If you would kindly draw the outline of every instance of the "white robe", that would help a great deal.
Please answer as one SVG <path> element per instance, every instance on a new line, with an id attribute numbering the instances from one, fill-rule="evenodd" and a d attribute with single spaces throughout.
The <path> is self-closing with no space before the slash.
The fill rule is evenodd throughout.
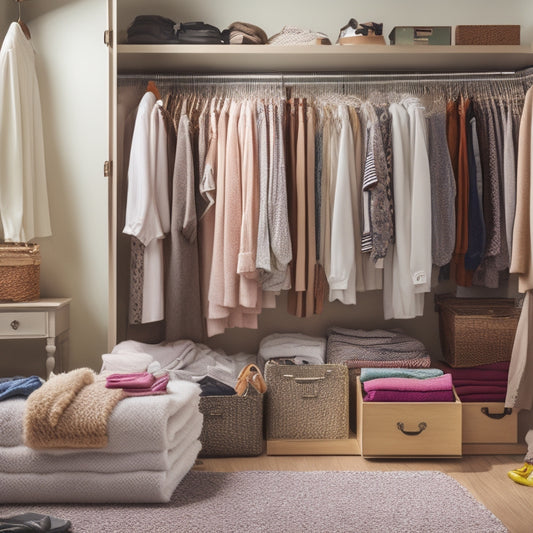
<path id="1" fill-rule="evenodd" d="M 140 240 L 144 246 L 144 260 L 142 324 L 164 319 L 164 264 L 162 240 L 170 229 L 170 214 L 168 184 L 167 138 L 165 126 L 154 94 L 148 91 L 143 97 L 138 108 L 132 142 L 128 172 L 128 189 L 125 226 L 123 232 L 134 236 Z"/>
<path id="2" fill-rule="evenodd" d="M 50 236 L 51 232 L 45 164 L 45 157 L 40 97 L 35 65 L 35 52 L 31 41 L 27 39 L 18 23 L 14 22 L 10 26 L 0 50 L 0 218 L 5 241 L 10 242 L 28 242 L 35 238 Z"/>

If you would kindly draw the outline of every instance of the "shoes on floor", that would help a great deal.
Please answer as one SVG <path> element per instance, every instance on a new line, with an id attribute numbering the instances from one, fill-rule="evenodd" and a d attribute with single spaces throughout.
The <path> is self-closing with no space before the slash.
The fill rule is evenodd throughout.
<path id="1" fill-rule="evenodd" d="M 508 477 L 517 483 L 528 486 L 533 486 L 533 464 L 529 463 L 525 463 L 522 467 L 508 472 Z"/>

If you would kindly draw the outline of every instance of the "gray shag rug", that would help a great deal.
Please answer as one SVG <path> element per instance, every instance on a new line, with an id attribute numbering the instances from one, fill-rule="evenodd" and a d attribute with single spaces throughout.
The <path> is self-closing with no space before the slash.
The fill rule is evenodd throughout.
<path id="1" fill-rule="evenodd" d="M 177 488 L 168 504 L 128 505 L 0 505 L 0 516 L 5 517 L 25 511 L 40 512 L 71 520 L 74 533 L 192 533 L 281 532 L 298 533 L 373 532 L 498 533 L 507 531 L 499 519 L 480 503 L 461 485 L 451 477 L 439 471 L 305 472 L 273 471 L 214 472 L 190 471 Z"/>

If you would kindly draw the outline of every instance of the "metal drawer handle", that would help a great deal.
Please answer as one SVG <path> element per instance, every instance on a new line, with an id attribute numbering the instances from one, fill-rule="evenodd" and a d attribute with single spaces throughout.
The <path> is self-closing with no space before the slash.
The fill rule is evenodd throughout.
<path id="1" fill-rule="evenodd" d="M 418 435 L 427 428 L 427 423 L 421 421 L 418 425 L 419 431 L 408 431 L 404 430 L 404 424 L 401 422 L 397 422 L 397 427 L 400 431 L 406 435 L 410 436 L 414 436 Z"/>
<path id="2" fill-rule="evenodd" d="M 17 330 L 19 328 L 20 324 L 18 320 L 13 320 L 10 324 L 10 325 L 13 330 Z"/>
<path id="3" fill-rule="evenodd" d="M 512 408 L 504 408 L 503 412 L 501 413 L 490 413 L 488 408 L 486 407 L 481 407 L 481 412 L 488 417 L 492 419 L 501 419 L 507 415 L 513 414 L 512 413 Z"/>

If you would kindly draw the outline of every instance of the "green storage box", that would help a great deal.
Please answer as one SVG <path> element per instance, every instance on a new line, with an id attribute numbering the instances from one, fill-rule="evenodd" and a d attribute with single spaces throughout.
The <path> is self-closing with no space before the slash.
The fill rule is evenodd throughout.
<path id="1" fill-rule="evenodd" d="M 451 26 L 398 26 L 393 28 L 389 35 L 390 45 L 451 45 Z"/>

